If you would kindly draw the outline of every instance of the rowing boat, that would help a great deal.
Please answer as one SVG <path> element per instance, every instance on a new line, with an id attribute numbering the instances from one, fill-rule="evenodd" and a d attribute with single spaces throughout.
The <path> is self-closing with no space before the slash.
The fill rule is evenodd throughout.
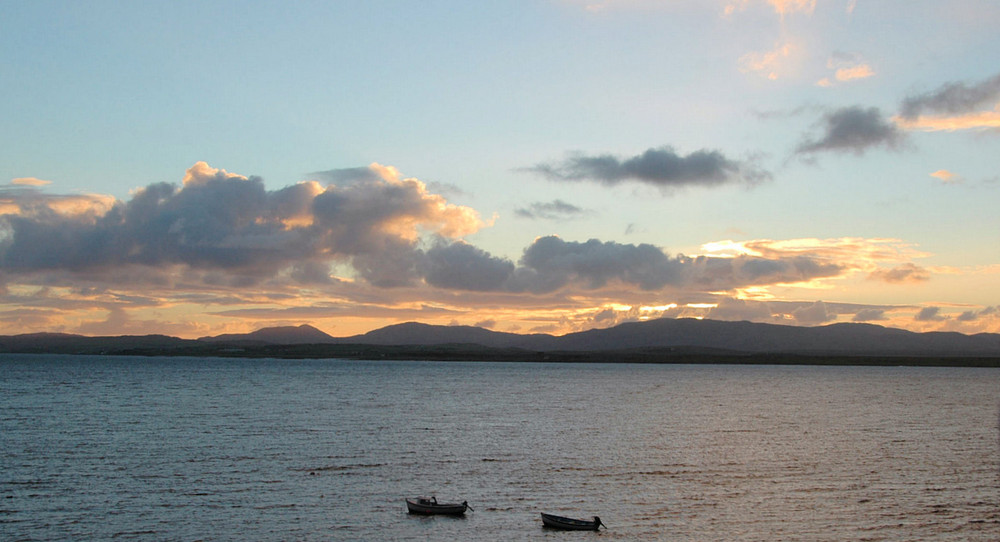
<path id="1" fill-rule="evenodd" d="M 563 530 L 591 530 L 596 531 L 603 525 L 599 517 L 594 516 L 593 520 L 586 520 L 576 519 L 541 513 L 543 526 Z"/>
<path id="2" fill-rule="evenodd" d="M 439 515 L 463 515 L 467 509 L 471 509 L 466 501 L 459 503 L 438 503 L 435 497 L 419 497 L 414 499 L 406 498 L 408 512 L 412 514 Z"/>

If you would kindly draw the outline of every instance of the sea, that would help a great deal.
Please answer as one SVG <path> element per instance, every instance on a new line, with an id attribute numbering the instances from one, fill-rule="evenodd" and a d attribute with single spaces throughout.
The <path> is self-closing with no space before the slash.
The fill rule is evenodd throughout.
<path id="1" fill-rule="evenodd" d="M 0 356 L 0 541 L 148 540 L 211 541 L 411 540 L 476 541 L 519 540 L 826 541 L 1000 540 L 1000 370 L 975 368 L 779 366 L 370 361 L 5 355 Z M 404 498 L 433 495 L 441 502 L 468 502 L 471 508 L 463 518 L 408 515 Z M 606 527 L 597 532 L 562 532 L 542 528 L 540 511 L 584 519 L 599 516 Z"/>

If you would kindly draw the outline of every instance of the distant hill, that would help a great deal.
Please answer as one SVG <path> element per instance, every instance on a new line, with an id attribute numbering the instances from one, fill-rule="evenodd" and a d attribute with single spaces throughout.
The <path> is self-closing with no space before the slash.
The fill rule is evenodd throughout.
<path id="1" fill-rule="evenodd" d="M 968 335 L 941 332 L 919 333 L 869 324 L 842 323 L 815 327 L 804 327 L 758 323 L 687 319 L 660 319 L 643 322 L 626 323 L 615 327 L 570 334 L 557 338 L 558 348 L 568 350 L 595 350 L 625 348 L 670 347 L 701 347 L 753 353 L 789 353 L 813 355 L 881 355 L 936 356 L 1000 355 L 1000 334 L 986 334 Z"/>
<path id="2" fill-rule="evenodd" d="M 276 344 L 280 345 L 305 344 L 327 344 L 337 342 L 333 337 L 310 325 L 293 326 L 264 328 L 247 334 L 225 334 L 212 337 L 203 337 L 198 339 L 199 341 L 217 343 L 240 344 Z"/>
<path id="3" fill-rule="evenodd" d="M 524 335 L 504 332 L 497 332 L 474 326 L 447 326 L 431 325 L 413 322 L 409 322 L 385 327 L 363 334 L 336 340 L 342 344 L 406 345 L 474 344 L 494 348 L 521 348 L 537 350 L 547 350 L 555 346 L 557 338 L 551 335 L 539 334 Z"/>
<path id="4" fill-rule="evenodd" d="M 1000 334 L 918 333 L 875 325 L 846 323 L 815 327 L 804 327 L 758 323 L 689 319 L 659 319 L 650 321 L 626 323 L 611 328 L 591 330 L 559 336 L 539 334 L 529 335 L 495 332 L 481 328 L 464 326 L 437 326 L 414 323 L 392 325 L 362 335 L 336 340 L 340 343 L 390 345 L 474 344 L 495 348 L 517 348 L 540 351 L 599 351 L 650 348 L 683 348 L 718 349 L 736 352 L 820 355 L 972 356 L 977 355 L 1000 356 Z"/>
<path id="5" fill-rule="evenodd" d="M 309 325 L 267 328 L 244 334 L 230 334 L 187 340 L 160 335 L 103 337 L 42 333 L 0 337 L 0 352 L 171 355 L 243 355 L 283 357 L 387 357 L 405 360 L 408 352 L 423 360 L 445 355 L 450 359 L 467 355 L 475 359 L 549 359 L 548 353 L 560 353 L 561 359 L 585 359 L 587 354 L 616 352 L 614 359 L 656 359 L 665 355 L 708 356 L 724 353 L 730 356 L 850 356 L 932 358 L 1000 358 L 1000 334 L 917 333 L 875 325 L 847 323 L 813 327 L 692 319 L 658 319 L 563 335 L 502 333 L 472 326 L 439 326 L 411 322 L 389 326 L 360 335 L 335 338 Z"/>
<path id="6" fill-rule="evenodd" d="M 190 345 L 192 341 L 161 335 L 98 337 L 91 337 L 79 335 L 54 333 L 36 333 L 12 336 L 0 336 L 0 352 L 41 353 L 96 354 L 115 353 L 129 349 L 155 349 L 169 351 Z"/>

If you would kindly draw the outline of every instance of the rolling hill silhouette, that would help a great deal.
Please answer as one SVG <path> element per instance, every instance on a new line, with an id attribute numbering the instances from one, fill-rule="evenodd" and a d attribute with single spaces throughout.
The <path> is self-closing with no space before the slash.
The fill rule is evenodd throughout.
<path id="1" fill-rule="evenodd" d="M 104 337 L 43 333 L 0 337 L 0 352 L 43 353 L 174 355 L 241 355 L 287 357 L 387 357 L 404 360 L 409 353 L 414 359 L 462 359 L 550 359 L 536 354 L 560 352 L 565 359 L 587 359 L 584 353 L 629 353 L 618 358 L 637 359 L 638 353 L 650 359 L 678 354 L 693 355 L 871 356 L 925 358 L 1000 358 L 1000 334 L 986 333 L 971 335 L 948 332 L 918 333 L 875 325 L 847 323 L 810 327 L 727 321 L 686 319 L 658 319 L 562 335 L 504 333 L 471 326 L 440 326 L 412 322 L 393 325 L 350 337 L 333 337 L 310 325 L 265 328 L 246 334 L 229 334 L 190 340 L 159 335 Z"/>

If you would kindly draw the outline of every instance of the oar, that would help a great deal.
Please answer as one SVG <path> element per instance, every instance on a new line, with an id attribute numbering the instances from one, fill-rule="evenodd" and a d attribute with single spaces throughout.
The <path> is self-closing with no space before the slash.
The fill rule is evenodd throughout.
<path id="1" fill-rule="evenodd" d="M 463 503 L 470 511 L 474 511 L 474 509 L 470 506 L 468 505 L 467 501 L 464 501 Z"/>

